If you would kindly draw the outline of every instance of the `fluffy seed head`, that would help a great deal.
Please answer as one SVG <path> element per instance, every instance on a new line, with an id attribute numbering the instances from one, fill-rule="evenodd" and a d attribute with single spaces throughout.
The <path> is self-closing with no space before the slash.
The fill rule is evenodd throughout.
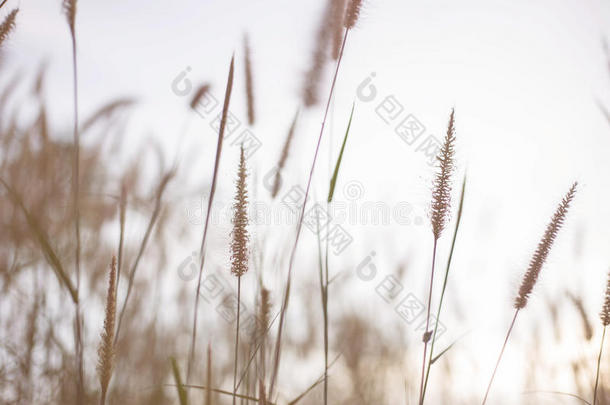
<path id="1" fill-rule="evenodd" d="M 435 240 L 439 238 L 446 225 L 449 214 L 451 203 L 451 176 L 454 170 L 454 149 L 455 141 L 454 116 L 454 110 L 452 110 L 447 131 L 442 148 L 437 157 L 440 164 L 437 174 L 433 183 L 431 210 L 430 219 Z"/>
<path id="2" fill-rule="evenodd" d="M 345 27 L 348 29 L 352 29 L 356 24 L 360 14 L 362 4 L 363 0 L 350 0 L 346 10 L 345 21 Z"/>
<path id="3" fill-rule="evenodd" d="M 246 93 L 247 104 L 248 120 L 249 125 L 253 125 L 255 121 L 254 98 L 254 90 L 252 66 L 251 57 L 251 50 L 249 42 L 249 38 L 246 34 L 244 37 L 245 71 L 245 75 Z"/>
<path id="4" fill-rule="evenodd" d="M 195 110 L 197 106 L 202 99 L 206 96 L 210 89 L 210 85 L 206 83 L 205 83 L 198 88 L 193 97 L 191 100 L 190 107 Z"/>
<path id="5" fill-rule="evenodd" d="M 248 269 L 248 248 L 249 236 L 247 228 L 248 224 L 248 197 L 246 181 L 247 175 L 244 151 L 242 144 L 240 151 L 240 157 L 236 187 L 235 200 L 233 206 L 234 213 L 233 218 L 232 243 L 231 246 L 231 271 L 235 276 L 239 277 L 246 273 Z"/>
<path id="6" fill-rule="evenodd" d="M 608 275 L 608 279 L 605 294 L 605 298 L 601 313 L 600 312 L 600 317 L 604 326 L 606 326 L 610 325 L 610 272 Z"/>
<path id="7" fill-rule="evenodd" d="M 15 27 L 16 16 L 19 10 L 15 9 L 11 11 L 0 25 L 0 46 L 3 44 L 10 34 Z"/>
<path id="8" fill-rule="evenodd" d="M 259 320 L 261 324 L 262 333 L 266 333 L 266 330 L 270 323 L 271 303 L 270 291 L 266 288 L 262 287 L 260 294 L 260 309 Z"/>
<path id="9" fill-rule="evenodd" d="M 274 199 L 277 195 L 281 185 L 281 178 L 282 172 L 284 168 L 289 155 L 290 146 L 294 137 L 297 122 L 299 114 L 299 111 L 297 111 L 294 117 L 287 135 L 284 143 L 280 158 L 278 162 L 276 175 L 275 176 L 271 194 Z"/>
<path id="10" fill-rule="evenodd" d="M 105 311 L 104 327 L 101 336 L 101 340 L 98 349 L 98 359 L 97 370 L 100 382 L 102 394 L 102 398 L 105 398 L 107 390 L 113 370 L 115 353 L 113 343 L 115 331 L 116 299 L 116 257 L 113 257 L 109 274 L 107 296 Z"/>
<path id="11" fill-rule="evenodd" d="M 77 0 L 63 0 L 62 7 L 67 19 L 71 33 L 74 37 L 75 29 L 75 20 L 77 5 Z"/>
<path id="12" fill-rule="evenodd" d="M 311 64 L 305 75 L 305 79 L 302 93 L 303 103 L 306 107 L 310 107 L 316 104 L 320 101 L 319 93 L 321 83 L 329 57 L 329 47 L 331 56 L 336 60 L 338 59 L 343 37 L 344 26 L 345 4 L 346 0 L 328 0 L 327 6 L 321 20 L 316 34 L 314 51 L 313 51 Z"/>
<path id="13" fill-rule="evenodd" d="M 331 0 L 330 22 L 332 31 L 332 45 L 331 54 L 334 61 L 338 60 L 343 36 L 344 25 L 343 23 L 345 16 L 346 0 Z"/>
<path id="14" fill-rule="evenodd" d="M 517 297 L 515 298 L 514 307 L 517 309 L 523 309 L 527 304 L 529 297 L 538 278 L 543 265 L 545 262 L 556 237 L 563 224 L 569 207 L 574 197 L 576 191 L 577 183 L 575 182 L 572 186 L 559 205 L 546 229 L 544 234 L 531 260 L 527 271 L 522 281 Z"/>

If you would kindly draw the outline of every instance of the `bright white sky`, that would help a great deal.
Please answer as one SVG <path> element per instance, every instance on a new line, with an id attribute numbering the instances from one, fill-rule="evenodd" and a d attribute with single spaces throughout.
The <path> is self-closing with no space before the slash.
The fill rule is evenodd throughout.
<path id="1" fill-rule="evenodd" d="M 366 1 L 360 22 L 348 41 L 332 115 L 333 156 L 337 151 L 358 85 L 374 71 L 378 98 L 369 104 L 357 100 L 355 117 L 340 175 L 339 190 L 352 181 L 363 187 L 365 201 L 381 201 L 393 206 L 402 200 L 416 205 L 424 219 L 432 171 L 415 147 L 406 145 L 375 113 L 375 107 L 385 96 L 392 95 L 427 127 L 427 134 L 443 136 L 450 108 L 456 106 L 459 176 L 468 166 L 469 184 L 461 238 L 455 258 L 450 303 L 461 307 L 461 318 L 447 321 L 451 340 L 470 330 L 463 344 L 465 352 L 477 353 L 482 382 L 488 374 L 510 318 L 512 294 L 551 213 L 574 179 L 582 184 L 567 222 L 516 336 L 531 341 L 527 323 L 546 315 L 545 297 L 560 295 L 567 290 L 583 295 L 592 317 L 597 313 L 610 260 L 610 175 L 610 128 L 594 102 L 598 99 L 610 107 L 610 76 L 601 46 L 610 15 L 610 3 L 600 0 L 570 0 L 503 1 L 497 0 L 429 1 Z M 222 99 L 230 56 L 236 51 L 236 79 L 231 110 L 245 122 L 245 104 L 241 45 L 242 33 L 250 32 L 258 119 L 252 130 L 264 143 L 249 164 L 262 175 L 276 162 L 288 125 L 298 106 L 303 73 L 308 67 L 313 40 L 325 1 L 248 0 L 104 1 L 79 0 L 77 22 L 81 104 L 84 117 L 102 103 L 119 96 L 136 96 L 141 103 L 131 121 L 128 145 L 137 145 L 153 133 L 171 153 L 186 115 L 186 101 L 171 92 L 171 81 L 189 65 L 192 69 L 189 78 L 195 83 L 210 81 L 215 97 Z M 43 60 L 50 61 L 48 91 L 57 125 L 71 118 L 71 79 L 69 34 L 58 1 L 8 1 L 6 8 L 21 6 L 17 31 L 8 44 L 8 62 L 31 71 Z M 397 263 L 410 256 L 412 266 L 408 281 L 422 297 L 427 278 L 431 234 L 426 226 L 381 227 L 346 224 L 355 241 L 339 262 L 343 268 L 353 267 L 374 249 L 378 266 L 392 273 Z M 305 112 L 292 156 L 293 181 L 304 184 L 323 111 L 316 109 Z M 213 162 L 215 135 L 206 122 L 196 118 L 191 125 L 187 149 L 200 158 L 191 179 L 204 184 Z M 517 370 L 525 353 L 516 348 L 508 354 L 498 379 L 498 388 L 525 377 Z M 326 194 L 328 159 L 326 141 L 315 191 L 319 199 Z M 232 176 L 237 150 L 229 148 L 221 169 Z M 385 306 L 370 287 L 365 293 L 374 305 Z M 577 335 L 574 351 L 592 353 Z M 466 360 L 453 371 L 471 373 L 472 365 Z M 575 258 L 576 237 L 581 238 L 582 258 Z M 303 247 L 301 260 L 308 261 L 308 249 Z M 229 183 L 220 189 L 228 196 L 231 191 Z M 471 386 L 471 374 L 462 382 Z M 540 389 L 558 389 L 550 383 Z M 315 241 L 307 235 L 304 246 Z"/>

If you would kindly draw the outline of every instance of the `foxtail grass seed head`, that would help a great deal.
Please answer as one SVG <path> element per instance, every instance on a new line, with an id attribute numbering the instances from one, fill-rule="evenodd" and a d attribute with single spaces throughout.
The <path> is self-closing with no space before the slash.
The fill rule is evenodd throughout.
<path id="1" fill-rule="evenodd" d="M 277 168 L 277 172 L 275 176 L 271 194 L 274 199 L 277 195 L 281 186 L 281 178 L 282 172 L 284 168 L 288 158 L 291 144 L 294 137 L 296 126 L 299 114 L 299 111 L 297 111 L 294 117 L 287 135 L 283 146 L 280 158 L 278 162 Z"/>
<path id="2" fill-rule="evenodd" d="M 302 95 L 302 100 L 305 107 L 310 107 L 316 105 L 320 100 L 320 91 L 326 64 L 329 58 L 329 46 L 331 55 L 337 60 L 339 56 L 341 44 L 343 38 L 344 22 L 343 16 L 345 12 L 345 0 L 328 0 L 327 6 L 321 20 L 317 30 L 312 57 L 311 64 L 305 74 Z"/>
<path id="3" fill-rule="evenodd" d="M 251 50 L 250 45 L 249 38 L 246 34 L 244 37 L 245 71 L 245 75 L 246 95 L 247 102 L 248 124 L 253 125 L 255 121 L 254 96 L 254 90 L 252 66 L 251 57 Z"/>
<path id="4" fill-rule="evenodd" d="M 455 168 L 454 163 L 455 130 L 454 125 L 454 110 L 452 110 L 450 117 L 447 131 L 442 148 L 437 157 L 439 164 L 438 172 L 433 183 L 431 210 L 430 218 L 434 237 L 436 241 L 441 235 L 447 223 L 451 205 L 451 176 Z"/>
<path id="5" fill-rule="evenodd" d="M 316 37 L 315 48 L 312 55 L 311 64 L 305 75 L 302 93 L 303 104 L 307 107 L 311 107 L 319 102 L 320 98 L 319 94 L 320 90 L 320 84 L 327 58 L 327 50 L 329 31 L 324 20 L 322 24 L 319 28 Z"/>
<path id="6" fill-rule="evenodd" d="M 205 83 L 198 88 L 193 97 L 191 100 L 190 107 L 195 110 L 197 106 L 201 101 L 209 92 L 210 88 L 209 84 Z"/>
<path id="7" fill-rule="evenodd" d="M 260 310 L 259 319 L 261 328 L 265 330 L 260 332 L 265 332 L 268 326 L 269 326 L 271 309 L 271 298 L 270 296 L 271 294 L 269 289 L 262 287 L 260 294 Z"/>
<path id="8" fill-rule="evenodd" d="M 604 303 L 600 315 L 601 320 L 603 325 L 606 326 L 610 325 L 610 273 L 609 271 L 608 278 L 606 287 Z"/>
<path id="9" fill-rule="evenodd" d="M 233 206 L 233 224 L 231 250 L 231 271 L 235 276 L 240 277 L 248 271 L 248 248 L 249 236 L 247 228 L 248 224 L 248 197 L 246 181 L 247 175 L 244 150 L 242 145 L 240 151 L 240 156 L 236 186 L 235 200 Z"/>
<path id="10" fill-rule="evenodd" d="M 593 329 L 583 302 L 582 298 L 575 295 L 569 292 L 568 291 L 568 296 L 573 304 L 581 319 L 583 328 L 584 335 L 587 341 L 591 340 L 593 336 Z"/>
<path id="11" fill-rule="evenodd" d="M 331 13 L 330 17 L 332 30 L 332 45 L 331 54 L 334 61 L 338 60 L 343 36 L 344 25 L 343 23 L 345 16 L 346 0 L 331 0 Z"/>
<path id="12" fill-rule="evenodd" d="M 559 205 L 546 229 L 544 234 L 537 247 L 522 281 L 517 297 L 515 298 L 514 307 L 519 310 L 525 307 L 542 268 L 559 231 L 563 225 L 569 207 L 574 197 L 576 191 L 577 183 L 575 182 L 572 186 Z"/>
<path id="13" fill-rule="evenodd" d="M 105 311 L 105 316 L 103 330 L 101 334 L 101 340 L 98 349 L 98 359 L 97 370 L 100 382 L 102 394 L 102 398 L 105 398 L 108 386 L 111 378 L 114 365 L 114 357 L 115 355 L 113 342 L 114 338 L 115 330 L 116 302 L 116 276 L 117 266 L 116 257 L 113 256 L 109 274 L 107 296 Z"/>
<path id="14" fill-rule="evenodd" d="M 77 0 L 63 0 L 62 7 L 67 19 L 71 33 L 74 37 L 75 29 L 75 20 L 77 5 Z"/>
<path id="15" fill-rule="evenodd" d="M 20 9 L 15 9 L 11 11 L 0 25 L 0 47 L 6 41 L 10 34 L 15 28 L 15 24 L 16 16 L 19 10 Z"/>
<path id="16" fill-rule="evenodd" d="M 346 10 L 345 21 L 345 27 L 348 29 L 353 29 L 356 24 L 359 17 L 363 1 L 361 0 L 350 0 Z"/>

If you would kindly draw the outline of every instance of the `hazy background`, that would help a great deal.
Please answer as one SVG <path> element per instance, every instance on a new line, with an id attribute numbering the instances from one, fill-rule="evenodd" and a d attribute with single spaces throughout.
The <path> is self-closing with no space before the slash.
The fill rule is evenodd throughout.
<path id="1" fill-rule="evenodd" d="M 335 94 L 330 126 L 318 164 L 314 196 L 323 201 L 327 191 L 329 166 L 333 165 L 352 105 L 356 101 L 354 119 L 339 179 L 337 201 L 350 201 L 343 189 L 349 184 L 356 185 L 360 202 L 409 203 L 415 207 L 412 225 L 342 224 L 355 240 L 344 253 L 332 259 L 335 269 L 350 272 L 373 250 L 377 268 L 384 274 L 395 274 L 398 263 L 409 262 L 403 285 L 424 300 L 432 239 L 426 216 L 433 170 L 422 153 L 402 141 L 374 110 L 386 96 L 393 95 L 405 108 L 426 126 L 426 133 L 442 138 L 451 107 L 456 108 L 458 183 L 467 168 L 468 184 L 462 230 L 455 254 L 447 301 L 452 308 L 443 320 L 448 330 L 439 345 L 443 347 L 466 333 L 452 364 L 457 390 L 482 393 L 510 319 L 514 292 L 551 213 L 572 182 L 580 181 L 578 195 L 529 306 L 524 312 L 497 378 L 496 395 L 522 383 L 526 377 L 521 367 L 534 343 L 530 331 L 547 312 L 544 297 L 564 299 L 566 290 L 581 295 L 592 318 L 599 312 L 609 260 L 610 233 L 609 174 L 610 127 L 595 101 L 610 106 L 608 66 L 602 44 L 610 12 L 610 3 L 603 1 L 365 1 L 359 25 L 350 35 Z M 264 145 L 249 160 L 257 200 L 269 201 L 261 179 L 276 163 L 292 116 L 300 106 L 300 93 L 325 1 L 113 1 L 99 2 L 80 0 L 77 21 L 80 105 L 83 117 L 104 102 L 127 95 L 140 101 L 128 123 L 126 144 L 133 146 L 133 154 L 118 166 L 138 157 L 136 146 L 156 140 L 162 144 L 169 163 L 175 158 L 179 135 L 189 114 L 187 98 L 172 93 L 171 83 L 188 65 L 193 86 L 208 80 L 214 96 L 222 100 L 231 53 L 236 54 L 236 76 L 231 111 L 246 123 L 242 41 L 245 31 L 250 35 L 258 122 L 251 129 Z M 21 2 L 17 30 L 6 46 L 7 63 L 34 72 L 43 61 L 48 61 L 47 91 L 53 124 L 62 125 L 71 120 L 71 51 L 68 31 L 58 0 Z M 191 121 L 180 159 L 185 176 L 177 182 L 186 189 L 206 189 L 212 171 L 216 135 L 209 122 L 191 113 Z M 323 112 L 320 107 L 303 111 L 288 165 L 291 183 L 305 185 Z M 375 292 L 374 285 L 354 282 L 354 303 L 344 302 L 346 308 L 379 316 L 379 321 L 397 314 Z M 184 197 L 176 208 L 184 211 L 183 220 L 193 228 L 192 243 L 178 245 L 166 277 L 172 283 L 182 283 L 174 268 L 198 246 L 201 226 L 189 222 L 189 210 L 201 200 L 196 192 Z M 567 324 L 565 347 L 551 355 L 560 367 L 575 355 L 594 355 L 596 342 L 591 347 Z M 317 278 L 315 239 L 306 229 L 299 251 L 297 279 Z M 237 147 L 227 147 L 221 164 L 220 204 L 230 203 Z M 294 236 L 293 228 L 258 227 L 255 234 L 271 233 L 269 241 L 286 247 Z M 356 88 L 373 72 L 378 96 L 369 103 L 357 99 Z M 226 221 L 213 231 L 222 250 L 229 225 Z M 444 235 L 439 260 L 444 264 L 450 236 Z M 550 381 L 539 390 L 563 389 L 561 380 Z M 421 334 L 405 323 L 407 334 L 416 344 Z M 212 259 L 222 264 L 229 252 L 215 252 Z M 326 97 L 331 69 L 324 78 L 321 94 Z M 295 314 L 304 302 L 293 301 Z M 404 368 L 418 368 L 414 362 Z"/>

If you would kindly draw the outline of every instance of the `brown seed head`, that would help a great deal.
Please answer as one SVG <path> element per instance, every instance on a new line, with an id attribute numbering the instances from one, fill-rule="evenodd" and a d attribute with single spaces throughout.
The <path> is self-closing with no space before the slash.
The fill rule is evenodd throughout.
<path id="1" fill-rule="evenodd" d="M 345 17 L 346 0 L 331 0 L 330 22 L 332 31 L 332 45 L 331 54 L 334 61 L 338 60 L 342 41 L 343 37 L 344 26 L 343 22 Z"/>
<path id="2" fill-rule="evenodd" d="M 77 0 L 63 0 L 62 7 L 67 19 L 69 26 L 71 32 L 74 37 L 75 33 L 75 18 L 77 6 Z"/>
<path id="3" fill-rule="evenodd" d="M 271 306 L 271 302 L 270 291 L 266 288 L 262 287 L 260 295 L 260 309 L 259 320 L 261 324 L 262 333 L 266 333 L 266 329 L 268 328 L 270 321 Z"/>
<path id="4" fill-rule="evenodd" d="M 348 29 L 352 29 L 356 24 L 360 14 L 362 4 L 363 0 L 350 0 L 346 10 L 345 21 L 345 27 Z"/>
<path id="5" fill-rule="evenodd" d="M 608 279 L 605 293 L 605 297 L 604 302 L 600 316 L 603 325 L 606 326 L 610 325 L 610 272 L 608 275 Z"/>
<path id="6" fill-rule="evenodd" d="M 575 182 L 572 186 L 559 205 L 546 229 L 544 234 L 531 260 L 527 271 L 522 281 L 517 297 L 515 298 L 514 307 L 517 309 L 522 309 L 527 305 L 528 299 L 541 271 L 542 267 L 546 260 L 556 237 L 564 222 L 570 204 L 574 197 L 576 191 L 577 183 Z"/>
<path id="7" fill-rule="evenodd" d="M 191 100 L 190 107 L 195 110 L 197 106 L 200 102 L 208 93 L 210 89 L 210 85 L 206 83 L 205 83 L 198 88 L 193 97 Z"/>
<path id="8" fill-rule="evenodd" d="M 114 363 L 115 352 L 113 343 L 115 331 L 116 299 L 116 271 L 117 266 L 116 257 L 113 256 L 109 274 L 107 296 L 105 311 L 104 327 L 101 336 L 101 340 L 98 349 L 98 359 L 97 370 L 99 377 L 103 399 L 105 397 L 112 374 Z"/>
<path id="9" fill-rule="evenodd" d="M 245 75 L 246 95 L 247 103 L 248 121 L 249 125 L 253 125 L 255 121 L 254 98 L 254 89 L 252 68 L 251 55 L 251 50 L 249 41 L 249 37 L 245 34 L 244 39 L 245 69 Z"/>
<path id="10" fill-rule="evenodd" d="M 271 194 L 274 199 L 277 195 L 281 185 L 281 175 L 287 161 L 291 144 L 294 137 L 297 122 L 299 114 L 299 111 L 297 111 L 294 117 L 287 135 L 284 143 L 279 161 L 278 160 L 277 170 L 272 188 Z"/>
<path id="11" fill-rule="evenodd" d="M 0 25 L 0 46 L 3 44 L 10 34 L 15 27 L 15 23 L 17 12 L 18 14 L 19 9 L 15 9 L 11 11 Z"/>
<path id="12" fill-rule="evenodd" d="M 248 224 L 248 197 L 246 181 L 247 176 L 243 144 L 240 150 L 240 157 L 236 187 L 235 200 L 233 206 L 234 211 L 231 250 L 231 271 L 235 276 L 239 277 L 246 273 L 248 269 L 248 248 L 249 236 L 247 228 Z"/>
<path id="13" fill-rule="evenodd" d="M 452 110 L 443 146 L 437 157 L 440 164 L 437 174 L 433 183 L 431 210 L 430 216 L 433 233 L 435 239 L 439 238 L 446 225 L 451 205 L 451 176 L 454 170 L 454 147 L 455 141 L 454 116 L 454 110 Z"/>

